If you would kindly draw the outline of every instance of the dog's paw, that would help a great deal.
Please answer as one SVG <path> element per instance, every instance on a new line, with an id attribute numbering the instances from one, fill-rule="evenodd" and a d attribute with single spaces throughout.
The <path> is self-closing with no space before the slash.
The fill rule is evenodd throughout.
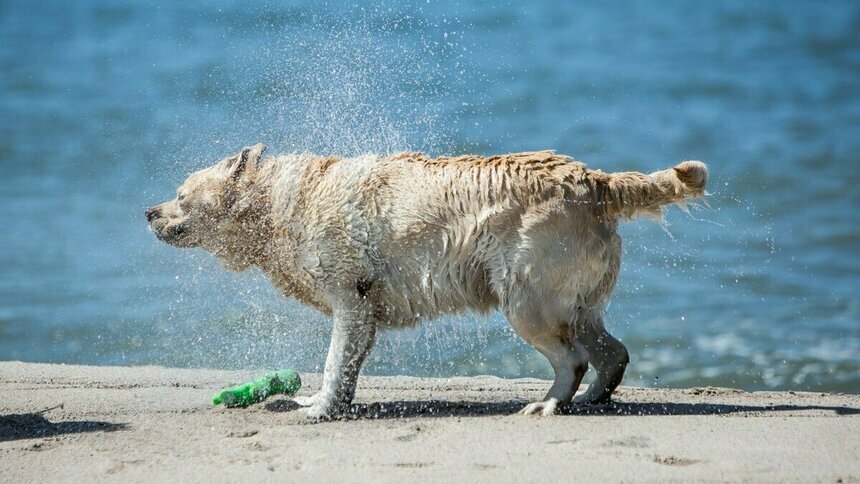
<path id="1" fill-rule="evenodd" d="M 310 406 L 300 409 L 306 414 L 309 419 L 316 421 L 321 421 L 330 420 L 336 415 L 332 408 L 318 403 L 315 403 Z"/>
<path id="2" fill-rule="evenodd" d="M 309 407 L 314 405 L 318 403 L 320 399 L 319 393 L 309 396 L 297 396 L 291 399 L 299 405 L 303 407 Z"/>
<path id="3" fill-rule="evenodd" d="M 558 406 L 559 400 L 555 398 L 548 398 L 547 400 L 539 402 L 534 402 L 527 405 L 519 412 L 519 414 L 526 415 L 539 414 L 542 416 L 550 416 L 556 413 Z"/>

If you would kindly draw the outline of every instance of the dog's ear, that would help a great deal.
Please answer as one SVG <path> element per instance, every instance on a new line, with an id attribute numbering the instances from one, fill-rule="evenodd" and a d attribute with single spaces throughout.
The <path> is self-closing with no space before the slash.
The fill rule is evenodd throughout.
<path id="1" fill-rule="evenodd" d="M 256 172 L 260 158 L 266 148 L 265 144 L 259 143 L 255 145 L 243 148 L 239 154 L 229 159 L 228 164 L 229 178 L 233 181 L 237 181 L 243 177 L 251 177 Z"/>

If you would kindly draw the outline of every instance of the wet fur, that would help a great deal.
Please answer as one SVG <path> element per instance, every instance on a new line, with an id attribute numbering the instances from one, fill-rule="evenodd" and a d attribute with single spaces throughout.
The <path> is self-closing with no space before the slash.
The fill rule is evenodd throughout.
<path id="1" fill-rule="evenodd" d="M 661 206 L 703 196 L 708 172 L 701 162 L 689 162 L 649 175 L 633 172 L 606 174 L 550 151 L 520 153 L 489 157 L 468 156 L 432 159 L 418 152 L 389 156 L 370 155 L 347 159 L 309 155 L 278 156 L 259 163 L 264 146 L 257 145 L 191 176 L 179 190 L 184 199 L 167 202 L 147 212 L 154 231 L 166 242 L 185 247 L 203 247 L 236 271 L 258 266 L 283 292 L 334 317 L 334 327 L 321 392 L 299 401 L 313 418 L 330 417 L 344 410 L 352 400 L 360 367 L 372 346 L 377 329 L 408 326 L 443 314 L 501 309 L 519 335 L 548 358 L 557 376 L 545 399 L 528 405 L 522 412 L 549 415 L 572 398 L 590 362 L 598 376 L 577 402 L 605 402 L 622 378 L 629 357 L 623 345 L 604 330 L 601 313 L 618 277 L 622 244 L 616 230 L 619 219 L 661 214 Z"/>

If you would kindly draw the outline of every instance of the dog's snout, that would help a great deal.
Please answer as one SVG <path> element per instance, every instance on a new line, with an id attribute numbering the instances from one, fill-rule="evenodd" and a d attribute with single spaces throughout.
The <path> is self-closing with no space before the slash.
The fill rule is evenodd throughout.
<path id="1" fill-rule="evenodd" d="M 151 222 L 151 221 L 159 216 L 159 211 L 156 207 L 152 207 L 145 210 L 145 215 L 147 219 L 147 221 Z"/>

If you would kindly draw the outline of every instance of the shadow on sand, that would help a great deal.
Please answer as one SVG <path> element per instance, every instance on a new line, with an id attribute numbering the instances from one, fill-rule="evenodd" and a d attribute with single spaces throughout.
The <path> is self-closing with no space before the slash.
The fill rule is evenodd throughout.
<path id="1" fill-rule="evenodd" d="M 766 406 L 694 403 L 636 403 L 612 402 L 607 404 L 597 405 L 568 405 L 559 412 L 563 415 L 619 416 L 668 416 L 691 415 L 722 415 L 736 413 L 765 414 L 773 412 L 816 410 L 821 411 L 831 411 L 838 415 L 851 415 L 860 414 L 860 408 L 807 405 L 778 405 Z M 515 414 L 528 402 L 521 400 L 488 403 L 484 402 L 428 400 L 430 401 L 399 401 L 364 404 L 354 404 L 343 418 L 348 419 L 375 419 L 425 417 L 468 417 Z M 294 411 L 300 408 L 296 403 L 290 400 L 276 400 L 266 404 L 265 409 L 275 412 L 285 412 Z"/>
<path id="2" fill-rule="evenodd" d="M 24 439 L 49 437 L 64 434 L 68 434 L 92 432 L 111 432 L 128 428 L 128 424 L 96 421 L 70 421 L 52 422 L 45 418 L 41 413 L 13 414 L 0 416 L 0 442 Z"/>

